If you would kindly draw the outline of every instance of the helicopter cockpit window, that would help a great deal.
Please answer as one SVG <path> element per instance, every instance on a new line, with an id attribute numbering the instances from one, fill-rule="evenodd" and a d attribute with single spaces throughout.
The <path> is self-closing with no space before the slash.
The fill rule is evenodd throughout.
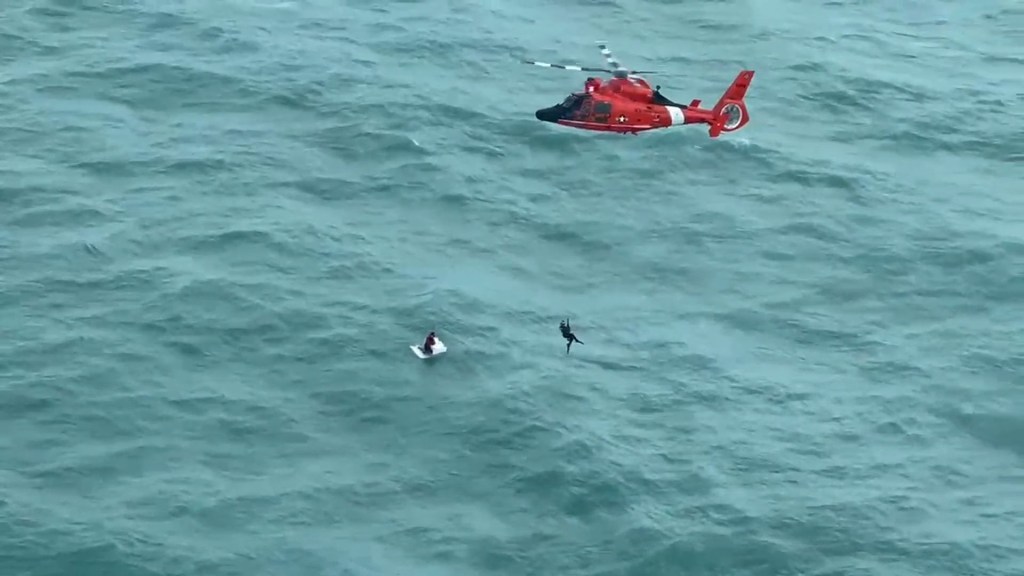
<path id="1" fill-rule="evenodd" d="M 589 100 L 590 96 L 589 95 L 571 94 L 559 105 L 568 112 L 574 112 L 583 106 L 584 103 Z"/>

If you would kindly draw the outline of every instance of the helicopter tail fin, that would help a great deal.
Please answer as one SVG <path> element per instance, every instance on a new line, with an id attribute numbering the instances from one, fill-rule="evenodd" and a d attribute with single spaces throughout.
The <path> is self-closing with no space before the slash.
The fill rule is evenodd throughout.
<path id="1" fill-rule="evenodd" d="M 743 70 L 737 76 L 733 82 L 720 98 L 712 110 L 713 118 L 709 130 L 709 136 L 713 138 L 717 137 L 723 132 L 732 132 L 740 129 L 748 123 L 750 118 L 744 99 L 751 82 L 755 73 L 753 70 Z"/>

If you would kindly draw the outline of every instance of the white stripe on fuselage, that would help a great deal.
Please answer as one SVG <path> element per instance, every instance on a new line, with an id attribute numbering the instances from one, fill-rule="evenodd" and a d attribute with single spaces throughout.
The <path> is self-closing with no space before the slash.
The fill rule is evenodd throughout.
<path id="1" fill-rule="evenodd" d="M 668 110 L 670 117 L 670 124 L 674 125 L 678 124 L 681 125 L 685 123 L 685 115 L 682 109 L 678 107 L 674 106 L 665 106 Z"/>

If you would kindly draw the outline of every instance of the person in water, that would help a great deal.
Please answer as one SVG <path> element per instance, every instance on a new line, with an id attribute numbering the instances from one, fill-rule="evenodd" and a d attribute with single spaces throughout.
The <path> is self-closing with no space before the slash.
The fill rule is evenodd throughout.
<path id="1" fill-rule="evenodd" d="M 560 330 L 563 338 L 567 340 L 566 352 L 568 355 L 571 346 L 574 341 L 582 345 L 585 344 L 581 341 L 572 333 L 568 317 L 564 320 L 560 322 Z"/>
<path id="2" fill-rule="evenodd" d="M 436 336 L 434 331 L 431 331 L 427 336 L 422 346 L 421 347 L 425 354 L 430 355 L 433 353 L 432 347 L 436 344 Z"/>

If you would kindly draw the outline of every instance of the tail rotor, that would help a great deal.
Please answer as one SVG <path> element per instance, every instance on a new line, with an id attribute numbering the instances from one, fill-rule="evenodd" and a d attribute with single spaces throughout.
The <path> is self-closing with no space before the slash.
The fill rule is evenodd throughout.
<path id="1" fill-rule="evenodd" d="M 712 110 L 712 117 L 709 129 L 709 136 L 715 138 L 723 132 L 731 132 L 741 129 L 750 121 L 750 116 L 744 101 L 745 96 L 755 73 L 753 70 L 744 70 L 739 73 L 734 81 L 718 101 Z"/>

